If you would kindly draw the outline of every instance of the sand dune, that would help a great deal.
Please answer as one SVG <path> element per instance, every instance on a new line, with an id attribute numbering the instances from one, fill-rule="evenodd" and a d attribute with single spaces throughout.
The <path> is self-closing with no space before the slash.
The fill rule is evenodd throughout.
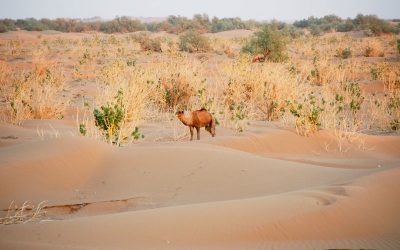
<path id="1" fill-rule="evenodd" d="M 206 136 L 199 142 L 150 142 L 119 148 L 113 147 L 92 139 L 71 135 L 68 122 L 52 123 L 48 128 L 49 134 L 54 126 L 60 134 L 56 137 L 37 137 L 35 130 L 39 124 L 29 122 L 22 127 L 1 124 L 1 136 L 18 135 L 18 139 L 2 139 L 0 150 L 0 208 L 5 210 L 12 200 L 20 204 L 27 200 L 37 203 L 47 199 L 47 220 L 25 224 L 0 226 L 0 249 L 238 249 L 301 249 L 362 248 L 395 249 L 400 248 L 400 197 L 399 138 L 391 136 L 365 136 L 362 141 L 365 147 L 349 143 L 347 152 L 339 152 L 335 147 L 335 139 L 329 131 L 322 131 L 312 137 L 301 137 L 290 131 L 274 128 L 262 128 L 238 137 L 223 133 L 214 139 Z M 42 121 L 42 127 L 46 128 L 46 121 Z M 13 143 L 3 143 L 7 140 Z"/>

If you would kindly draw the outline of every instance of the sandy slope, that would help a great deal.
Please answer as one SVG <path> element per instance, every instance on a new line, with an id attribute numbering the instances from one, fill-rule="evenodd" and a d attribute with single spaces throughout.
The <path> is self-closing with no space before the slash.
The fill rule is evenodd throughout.
<path id="1" fill-rule="evenodd" d="M 0 227 L 0 249 L 227 249 L 296 249 L 363 248 L 400 249 L 400 150 L 400 138 L 393 136 L 364 136 L 360 142 L 346 145 L 346 152 L 338 152 L 335 139 L 330 132 L 321 132 L 312 137 L 301 137 L 292 132 L 275 128 L 257 128 L 242 136 L 234 136 L 222 131 L 216 139 L 204 134 L 201 142 L 149 142 L 121 148 L 116 148 L 91 139 L 73 136 L 68 122 L 53 122 L 49 125 L 42 121 L 44 128 L 48 127 L 48 135 L 55 129 L 60 135 L 37 137 L 38 120 L 19 127 L 0 124 L 0 209 L 6 209 L 12 200 L 21 203 L 26 200 L 37 202 L 48 200 L 48 221 Z"/>

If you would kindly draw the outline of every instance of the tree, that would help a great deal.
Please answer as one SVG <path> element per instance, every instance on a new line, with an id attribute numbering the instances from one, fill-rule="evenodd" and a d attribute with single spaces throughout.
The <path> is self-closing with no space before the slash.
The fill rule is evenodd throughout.
<path id="1" fill-rule="evenodd" d="M 248 43 L 242 48 L 242 52 L 252 54 L 252 55 L 261 54 L 269 61 L 276 62 L 281 62 L 287 60 L 286 47 L 287 42 L 286 39 L 282 34 L 282 33 L 268 25 L 264 25 L 260 31 L 256 32 Z"/>
<path id="2" fill-rule="evenodd" d="M 181 35 L 180 37 L 180 41 L 179 46 L 182 51 L 185 51 L 193 53 L 194 52 L 206 52 L 210 50 L 210 43 L 208 38 L 201 35 L 196 31 L 194 30 L 190 30 Z"/>

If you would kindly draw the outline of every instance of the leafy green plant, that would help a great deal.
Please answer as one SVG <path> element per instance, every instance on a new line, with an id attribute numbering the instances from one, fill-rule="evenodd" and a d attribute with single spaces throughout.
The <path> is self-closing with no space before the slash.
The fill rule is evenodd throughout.
<path id="1" fill-rule="evenodd" d="M 144 138 L 144 135 L 139 132 L 139 128 L 137 127 L 135 127 L 135 128 L 131 135 L 134 140 L 139 140 L 140 138 Z"/>
<path id="2" fill-rule="evenodd" d="M 387 111 L 390 116 L 392 119 L 390 122 L 390 127 L 391 129 L 396 131 L 400 130 L 400 106 L 400 96 L 397 95 L 393 92 L 389 99 L 387 106 Z"/>
<path id="3" fill-rule="evenodd" d="M 292 101 L 286 100 L 286 106 L 289 110 L 292 115 L 296 118 L 295 126 L 298 134 L 306 136 L 317 131 L 321 126 L 321 114 L 324 110 L 323 105 L 326 102 L 322 99 L 318 99 L 313 93 L 307 95 L 301 102 L 297 101 Z"/>
<path id="4" fill-rule="evenodd" d="M 347 126 L 356 129 L 362 122 L 358 115 L 361 109 L 362 105 L 364 101 L 364 97 L 362 94 L 360 86 L 357 82 L 350 82 L 346 83 L 342 83 L 341 88 L 337 90 L 335 97 L 329 104 L 333 109 L 334 115 L 337 119 L 333 127 Z"/>
<path id="5" fill-rule="evenodd" d="M 115 144 L 119 143 L 118 133 L 121 127 L 121 123 L 123 120 L 124 113 L 125 111 L 123 105 L 123 93 L 120 89 L 117 94 L 114 99 L 115 99 L 113 103 L 109 103 L 105 106 L 103 106 L 99 109 L 94 109 L 94 112 L 93 112 L 95 120 L 95 124 L 103 133 L 106 139 L 110 143 Z"/>
<path id="6" fill-rule="evenodd" d="M 381 73 L 379 69 L 375 67 L 371 67 L 370 72 L 370 74 L 373 80 L 377 80 L 379 77 Z"/>
<path id="7" fill-rule="evenodd" d="M 136 60 L 132 58 L 127 58 L 129 59 L 126 59 L 127 66 L 131 66 L 132 67 L 136 65 Z"/>
<path id="8" fill-rule="evenodd" d="M 245 129 L 245 120 L 247 117 L 246 111 L 247 109 L 246 103 L 242 101 L 238 103 L 232 103 L 229 105 L 229 109 L 231 113 L 231 121 L 233 121 L 235 125 L 235 129 L 239 132 L 243 132 Z"/>
<path id="9" fill-rule="evenodd" d="M 354 117 L 357 113 L 361 108 L 361 104 L 363 103 L 364 99 L 364 98 L 361 94 L 361 89 L 358 83 L 354 82 L 349 82 L 351 83 L 346 84 L 343 86 L 345 91 L 350 95 L 350 100 L 351 100 L 349 104 L 350 109 Z"/>
<path id="10" fill-rule="evenodd" d="M 86 125 L 82 123 L 80 125 L 79 123 L 79 128 L 80 134 L 83 134 L 81 135 L 86 136 L 87 130 Z"/>

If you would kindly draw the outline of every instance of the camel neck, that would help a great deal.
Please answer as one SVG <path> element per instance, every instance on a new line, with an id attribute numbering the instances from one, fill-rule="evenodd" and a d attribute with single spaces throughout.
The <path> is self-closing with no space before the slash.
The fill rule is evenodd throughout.
<path id="1" fill-rule="evenodd" d="M 182 123 L 187 126 L 191 126 L 192 124 L 191 125 L 191 120 L 190 118 L 183 115 L 182 115 L 180 116 L 179 117 L 179 118 Z"/>

